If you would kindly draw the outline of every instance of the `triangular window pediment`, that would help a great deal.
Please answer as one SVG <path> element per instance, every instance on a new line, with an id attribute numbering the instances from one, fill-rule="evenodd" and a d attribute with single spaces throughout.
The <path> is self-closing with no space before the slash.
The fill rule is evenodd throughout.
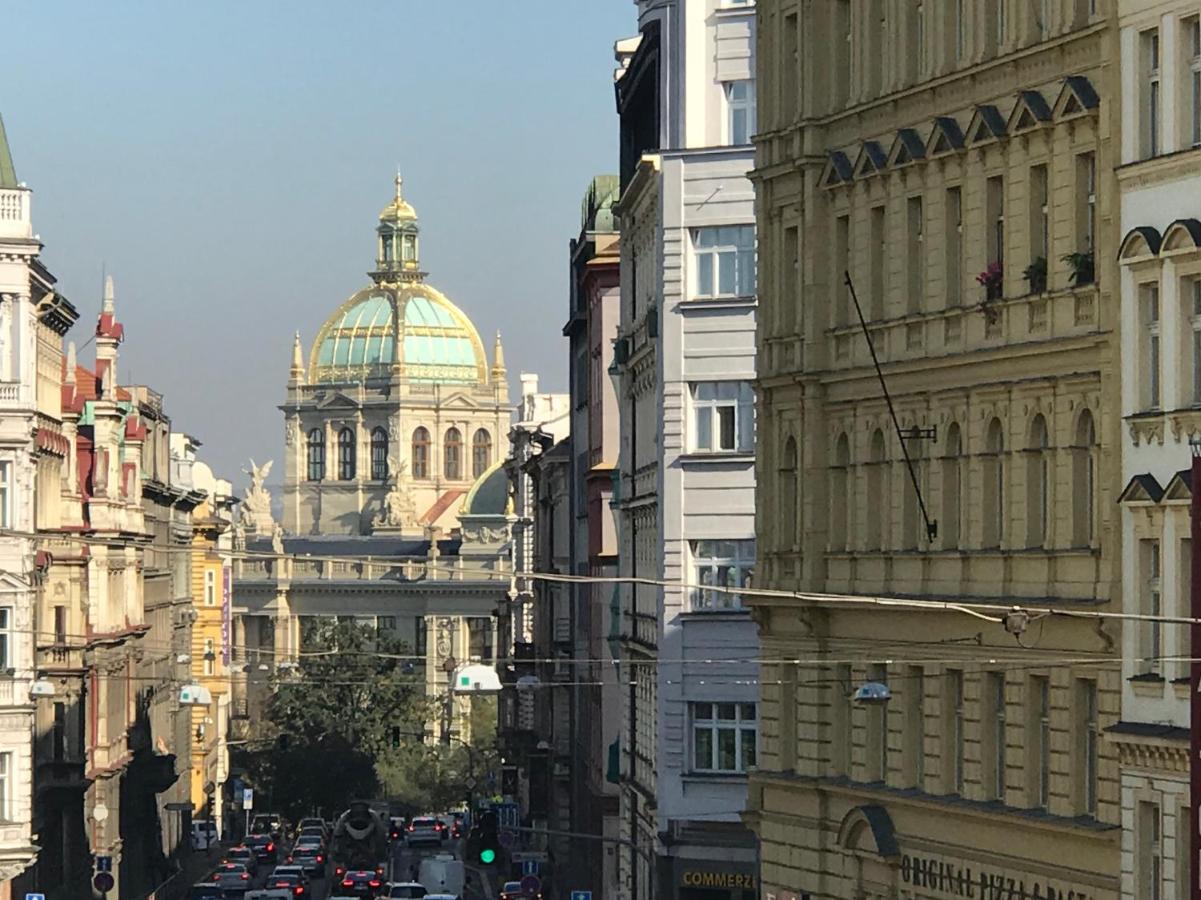
<path id="1" fill-rule="evenodd" d="M 1175 474 L 1164 491 L 1162 499 L 1166 502 L 1184 502 L 1191 501 L 1191 491 L 1188 482 L 1191 472 L 1183 471 Z"/>
<path id="2" fill-rule="evenodd" d="M 7 594 L 28 592 L 31 588 L 31 585 L 24 582 L 11 573 L 7 572 L 0 572 L 0 594 Z"/>
<path id="3" fill-rule="evenodd" d="M 1158 503 L 1165 493 L 1154 476 L 1148 473 L 1133 476 L 1118 498 L 1120 503 L 1148 503 L 1153 504 Z"/>
<path id="4" fill-rule="evenodd" d="M 354 400 L 341 392 L 335 392 L 318 401 L 317 408 L 321 410 L 348 409 L 354 409 L 358 407 L 358 403 Z"/>
<path id="5" fill-rule="evenodd" d="M 1099 98 L 1089 79 L 1083 76 L 1076 75 L 1067 77 L 1053 108 L 1053 116 L 1057 119 L 1076 117 L 1094 112 L 1099 108 Z"/>

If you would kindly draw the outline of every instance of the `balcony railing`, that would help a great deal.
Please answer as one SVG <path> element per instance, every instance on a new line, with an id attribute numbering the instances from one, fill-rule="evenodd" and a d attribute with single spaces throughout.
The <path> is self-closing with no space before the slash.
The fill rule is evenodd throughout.
<path id="1" fill-rule="evenodd" d="M 461 557 L 445 557 L 434 560 L 423 558 L 349 560 L 313 557 L 279 557 L 240 560 L 235 563 L 235 578 L 240 581 L 317 580 L 342 581 L 499 581 L 508 582 L 509 574 L 504 560 L 468 561 Z"/>

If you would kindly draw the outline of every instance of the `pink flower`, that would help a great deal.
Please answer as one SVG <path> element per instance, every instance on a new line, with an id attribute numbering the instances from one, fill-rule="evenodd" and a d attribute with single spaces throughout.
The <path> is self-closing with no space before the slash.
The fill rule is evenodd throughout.
<path id="1" fill-rule="evenodd" d="M 1000 261 L 995 261 L 988 264 L 985 270 L 977 275 L 976 279 L 979 284 L 987 288 L 1000 286 L 1003 279 L 1003 267 Z"/>

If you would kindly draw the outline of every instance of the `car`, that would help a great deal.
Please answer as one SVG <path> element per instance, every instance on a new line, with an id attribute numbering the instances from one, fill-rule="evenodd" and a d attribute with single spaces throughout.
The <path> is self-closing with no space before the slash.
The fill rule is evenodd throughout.
<path id="1" fill-rule="evenodd" d="M 290 892 L 289 896 L 296 898 L 310 898 L 310 891 L 308 881 L 302 872 L 286 872 L 281 874 L 278 869 L 267 878 L 264 887 L 273 890 L 285 890 Z"/>
<path id="2" fill-rule="evenodd" d="M 323 842 L 327 841 L 329 836 L 323 824 L 311 824 L 313 825 L 303 826 L 297 830 L 296 837 L 298 839 L 302 837 L 315 837 L 319 839 Z"/>
<path id="3" fill-rule="evenodd" d="M 292 900 L 293 894 L 290 888 L 284 887 L 282 888 L 265 888 L 256 890 L 252 890 L 246 893 L 243 900 Z"/>
<path id="4" fill-rule="evenodd" d="M 324 850 L 326 847 L 326 843 L 325 839 L 317 835 L 310 834 L 308 835 L 301 835 L 293 842 L 293 853 L 299 848 L 316 848 Z"/>
<path id="5" fill-rule="evenodd" d="M 426 894 L 424 900 L 460 900 L 459 895 L 449 894 Z"/>
<path id="6" fill-rule="evenodd" d="M 251 875 L 247 868 L 244 864 L 235 862 L 227 862 L 219 865 L 211 876 L 210 881 L 228 894 L 234 894 L 243 893 L 251 887 Z"/>
<path id="7" fill-rule="evenodd" d="M 257 874 L 258 866 L 258 857 L 255 850 L 245 845 L 238 845 L 228 849 L 223 856 L 222 863 L 236 863 L 244 865 L 251 876 Z"/>
<path id="8" fill-rule="evenodd" d="M 421 900 L 425 897 L 427 892 L 423 884 L 415 882 L 394 882 L 387 885 L 386 890 L 381 896 L 390 900 Z"/>
<path id="9" fill-rule="evenodd" d="M 326 858 L 324 852 L 317 848 L 305 848 L 298 850 L 294 850 L 288 861 L 291 865 L 300 866 L 309 877 L 324 877 L 326 866 Z"/>
<path id="10" fill-rule="evenodd" d="M 447 834 L 445 825 L 439 820 L 430 816 L 413 817 L 407 827 L 406 834 L 406 840 L 409 845 L 425 843 L 441 844 L 445 839 Z"/>
<path id="11" fill-rule="evenodd" d="M 308 879 L 303 866 L 295 864 L 283 864 L 275 867 L 268 879 L 268 881 L 276 877 L 290 877 L 295 876 L 300 878 L 307 885 Z"/>
<path id="12" fill-rule="evenodd" d="M 269 835 L 248 835 L 244 841 L 244 846 L 251 848 L 254 852 L 257 859 L 260 863 L 274 863 L 277 856 L 277 846 L 273 838 Z"/>
<path id="13" fill-rule="evenodd" d="M 210 882 L 201 882 L 193 885 L 188 896 L 188 900 L 225 900 L 225 893 L 217 884 Z"/>
<path id="14" fill-rule="evenodd" d="M 284 818 L 279 813 L 257 813 L 252 817 L 250 828 L 250 834 L 269 834 L 278 842 L 282 839 L 285 826 Z"/>
<path id="15" fill-rule="evenodd" d="M 527 895 L 520 881 L 508 881 L 504 883 L 500 893 L 500 900 L 521 900 Z"/>
<path id="16" fill-rule="evenodd" d="M 311 833 L 310 829 L 317 829 L 325 841 L 330 838 L 331 832 L 326 822 L 318 817 L 307 817 L 300 819 L 297 825 L 296 832 L 296 837 L 302 834 Z"/>
<path id="17" fill-rule="evenodd" d="M 339 893 L 358 898 L 376 898 L 379 891 L 382 887 L 382 880 L 380 874 L 374 870 L 352 869 L 344 874 L 341 881 L 336 887 Z"/>
<path id="18" fill-rule="evenodd" d="M 193 820 L 191 824 L 191 842 L 193 850 L 206 850 L 218 843 L 219 837 L 215 823 L 209 820 Z"/>

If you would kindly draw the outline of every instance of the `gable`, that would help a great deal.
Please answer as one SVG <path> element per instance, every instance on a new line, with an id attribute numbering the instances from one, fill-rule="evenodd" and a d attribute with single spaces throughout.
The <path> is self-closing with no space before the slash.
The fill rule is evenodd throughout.
<path id="1" fill-rule="evenodd" d="M 343 393 L 339 391 L 335 391 L 320 399 L 316 405 L 317 410 L 335 410 L 344 409 L 348 410 L 357 409 L 359 405 L 356 401 Z"/>
<path id="2" fill-rule="evenodd" d="M 1007 131 L 1012 134 L 1035 129 L 1051 122 L 1052 118 L 1051 110 L 1045 99 L 1040 92 L 1033 90 L 1021 91 L 1007 123 Z"/>
<path id="3" fill-rule="evenodd" d="M 925 158 L 925 144 L 913 128 L 904 128 L 899 131 L 889 152 L 888 165 L 894 167 L 906 165 Z"/>
<path id="4" fill-rule="evenodd" d="M 1164 492 L 1163 497 L 1165 501 L 1191 501 L 1191 470 L 1186 469 L 1178 472 L 1173 476 Z"/>
<path id="5" fill-rule="evenodd" d="M 955 152 L 963 149 L 965 145 L 964 136 L 956 120 L 951 117 L 941 116 L 934 119 L 934 126 L 927 143 L 927 156 L 935 156 Z"/>
<path id="6" fill-rule="evenodd" d="M 982 105 L 976 107 L 968 127 L 967 136 L 967 142 L 971 145 L 976 145 L 1000 139 L 1006 136 L 1006 126 L 1005 121 L 997 107 L 993 105 Z"/>
<path id="7" fill-rule="evenodd" d="M 1073 75 L 1067 77 L 1054 105 L 1053 116 L 1058 119 L 1095 113 L 1099 108 L 1099 97 L 1088 78 L 1080 75 Z"/>
<path id="8" fill-rule="evenodd" d="M 1118 503 L 1158 503 L 1164 495 L 1164 490 L 1159 484 L 1155 477 L 1149 473 L 1144 473 L 1133 476 L 1118 498 Z"/>
<path id="9" fill-rule="evenodd" d="M 862 145 L 854 166 L 853 173 L 855 177 L 865 177 L 879 173 L 887 167 L 887 157 L 879 143 L 873 140 L 865 141 Z"/>
<path id="10" fill-rule="evenodd" d="M 444 399 L 440 406 L 444 409 L 448 408 L 467 409 L 475 410 L 480 408 L 480 404 L 474 399 L 465 393 L 457 392 Z"/>
<path id="11" fill-rule="evenodd" d="M 839 184 L 852 182 L 854 176 L 852 163 L 843 151 L 831 151 L 827 154 L 828 159 L 819 183 L 824 187 L 832 187 Z"/>

